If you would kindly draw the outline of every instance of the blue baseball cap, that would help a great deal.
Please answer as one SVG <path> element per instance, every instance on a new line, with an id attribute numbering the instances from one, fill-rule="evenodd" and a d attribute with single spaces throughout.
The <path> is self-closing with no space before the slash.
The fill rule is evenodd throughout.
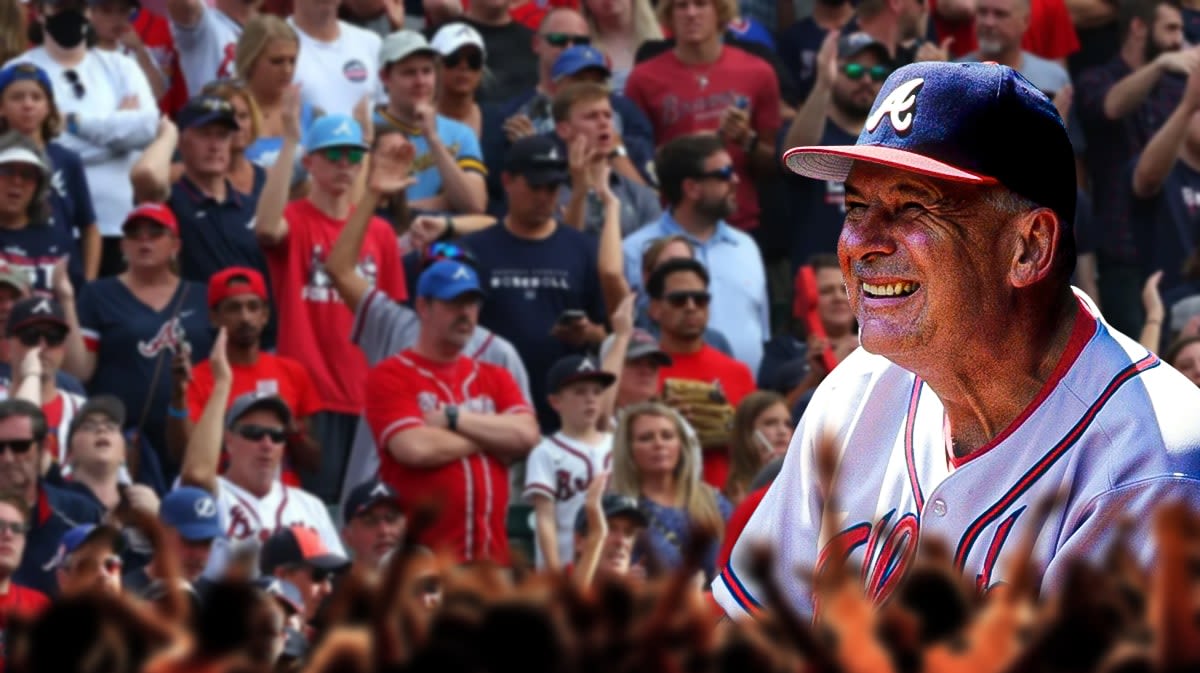
<path id="1" fill-rule="evenodd" d="M 468 293 L 475 294 L 481 298 L 486 295 L 479 282 L 478 274 L 472 267 L 459 261 L 446 259 L 435 263 L 419 275 L 417 290 L 418 297 L 449 301 Z"/>
<path id="2" fill-rule="evenodd" d="M 120 555 L 124 550 L 124 543 L 121 531 L 116 527 L 106 524 L 82 524 L 74 527 L 67 531 L 61 538 L 55 555 L 43 569 L 50 570 L 63 567 L 70 555 L 89 542 L 102 539 L 109 544 L 112 551 Z"/>
<path id="3" fill-rule="evenodd" d="M 14 82 L 22 80 L 32 80 L 38 82 L 47 93 L 49 97 L 53 100 L 53 89 L 48 74 L 37 65 L 27 62 L 20 62 L 0 70 L 0 93 Z"/>
<path id="4" fill-rule="evenodd" d="M 216 124 L 221 125 L 236 131 L 239 127 L 236 118 L 234 109 L 229 102 L 219 97 L 211 95 L 198 95 L 188 100 L 176 116 L 176 122 L 179 129 L 183 130 Z"/>
<path id="5" fill-rule="evenodd" d="M 552 66 L 551 75 L 552 81 L 557 81 L 562 78 L 575 75 L 585 70 L 594 69 L 602 71 L 606 77 L 612 75 L 607 60 L 604 54 L 594 47 L 582 45 L 576 45 L 568 48 L 561 53 Z"/>
<path id="6" fill-rule="evenodd" d="M 334 147 L 352 147 L 362 149 L 369 149 L 363 138 L 363 132 L 358 122 L 351 117 L 346 115 L 335 114 L 321 117 L 312 123 L 305 134 L 303 144 L 307 153 L 312 153 L 324 149 Z"/>
<path id="7" fill-rule="evenodd" d="M 183 539 L 190 541 L 205 541 L 223 537 L 219 521 L 216 502 L 210 493 L 197 487 L 181 486 L 164 495 L 160 505 L 160 518 L 165 525 L 176 530 Z"/>
<path id="8" fill-rule="evenodd" d="M 897 69 L 885 81 L 855 145 L 795 147 L 784 153 L 784 163 L 795 173 L 817 179 L 844 181 L 855 161 L 864 161 L 946 180 L 979 185 L 999 184 L 1039 205 L 1054 210 L 1065 227 L 1073 226 L 1076 195 L 1075 159 L 1063 121 L 1048 97 L 1012 68 L 994 63 L 964 63 L 920 62 Z"/>

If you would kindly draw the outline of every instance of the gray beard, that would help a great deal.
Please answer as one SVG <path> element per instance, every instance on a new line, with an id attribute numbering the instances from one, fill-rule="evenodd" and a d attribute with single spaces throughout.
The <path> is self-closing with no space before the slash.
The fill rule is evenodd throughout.
<path id="1" fill-rule="evenodd" d="M 991 57 L 998 56 L 1005 50 L 1004 45 L 997 41 L 984 39 L 978 39 L 978 50 L 981 56 L 986 56 Z"/>

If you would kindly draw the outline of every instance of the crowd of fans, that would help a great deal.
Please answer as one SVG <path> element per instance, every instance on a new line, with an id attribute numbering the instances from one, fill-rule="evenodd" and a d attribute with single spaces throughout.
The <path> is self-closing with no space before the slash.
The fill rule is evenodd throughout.
<path id="1" fill-rule="evenodd" d="M 843 184 L 798 177 L 781 168 L 779 156 L 789 146 L 853 144 L 887 75 L 919 60 L 995 61 L 1018 70 L 1053 101 L 1070 132 L 1078 163 L 1077 278 L 1112 323 L 1200 383 L 1200 45 L 1200 1 L 1190 0 L 828 0 L 0 0 L 0 470 L 0 637 L 13 670 L 223 670 L 235 652 L 242 670 L 317 669 L 663 670 L 680 667 L 783 669 L 801 657 L 826 670 L 912 670 L 924 647 L 949 647 L 939 670 L 1007 670 L 1032 607 L 1037 582 L 985 600 L 952 591 L 934 557 L 905 596 L 914 615 L 869 617 L 886 637 L 871 643 L 859 595 L 828 585 L 833 626 L 817 637 L 782 613 L 746 630 L 713 631 L 715 611 L 701 597 L 776 472 L 812 391 L 859 344 L 836 253 L 844 212 Z M 1081 579 L 1119 585 L 1094 652 L 1136 635 L 1160 585 L 1125 568 L 1080 570 Z M 1045 632 L 1064 639 L 1057 624 L 1101 599 L 1068 593 Z M 1175 512 L 1163 535 L 1192 536 L 1190 518 Z M 996 650 L 979 651 L 966 624 L 992 634 Z M 920 593 L 942 587 L 950 608 L 922 605 Z M 56 650 L 56 637 L 83 626 L 77 647 Z M 468 635 L 479 649 L 455 648 Z"/>

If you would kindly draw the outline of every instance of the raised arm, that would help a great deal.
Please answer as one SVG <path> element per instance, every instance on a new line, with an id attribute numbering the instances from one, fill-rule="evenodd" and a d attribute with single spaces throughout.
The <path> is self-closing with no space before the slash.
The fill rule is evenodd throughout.
<path id="1" fill-rule="evenodd" d="M 1188 134 L 1189 123 L 1196 111 L 1200 109 L 1200 69 L 1189 76 L 1186 90 L 1178 105 L 1163 125 L 1152 137 L 1137 160 L 1132 177 L 1132 189 L 1135 196 L 1142 199 L 1146 199 L 1158 194 L 1177 160 Z"/>
<path id="2" fill-rule="evenodd" d="M 255 215 L 255 234 L 262 245 L 272 247 L 280 243 L 288 234 L 288 224 L 282 215 L 288 200 L 294 169 L 295 154 L 301 138 L 299 88 L 293 84 L 284 91 L 281 112 L 283 131 L 283 145 L 273 166 L 268 170 L 267 179 L 258 203 Z"/>
<path id="3" fill-rule="evenodd" d="M 212 392 L 197 423 L 193 429 L 184 454 L 180 474 L 180 482 L 185 485 L 198 486 L 216 495 L 218 469 L 223 441 L 224 418 L 232 387 L 232 373 L 226 356 L 226 333 L 223 327 L 215 339 L 210 357 L 210 362 L 213 378 Z"/>
<path id="4" fill-rule="evenodd" d="M 1118 120 L 1132 113 L 1146 98 L 1165 73 L 1173 72 L 1187 76 L 1194 72 L 1200 64 L 1200 47 L 1191 47 L 1178 51 L 1164 52 L 1152 61 L 1142 66 L 1113 85 L 1106 94 L 1103 103 L 1103 114 L 1110 120 Z"/>
<path id="5" fill-rule="evenodd" d="M 417 106 L 416 114 L 435 164 L 442 178 L 443 193 L 449 209 L 459 213 L 470 214 L 484 213 L 487 206 L 487 197 L 486 182 L 484 176 L 476 172 L 464 170 L 458 163 L 458 159 L 443 142 L 437 130 L 436 111 L 431 104 L 424 103 Z"/>
<path id="6" fill-rule="evenodd" d="M 837 58 L 836 54 L 838 34 L 835 30 L 827 34 L 817 55 L 817 76 L 812 90 L 802 106 L 797 112 L 786 135 L 785 144 L 787 148 L 820 144 L 820 140 L 827 122 L 828 108 L 831 102 L 833 84 L 837 76 Z"/>
<path id="7" fill-rule="evenodd" d="M 130 171 L 130 179 L 132 184 L 135 204 L 148 202 L 164 202 L 169 198 L 171 185 L 170 174 L 171 160 L 178 144 L 179 132 L 174 123 L 166 116 L 162 116 L 159 121 L 156 136 L 143 152 Z"/>
<path id="8" fill-rule="evenodd" d="M 600 420 L 607 426 L 615 412 L 616 398 L 629 344 L 633 334 L 633 314 L 636 295 L 629 291 L 611 316 L 610 321 L 613 329 L 612 344 L 601 365 L 602 370 L 613 374 L 616 378 L 611 386 L 605 389 L 600 398 Z"/>
<path id="9" fill-rule="evenodd" d="M 625 275 L 620 224 L 620 202 L 610 189 L 608 180 L 609 168 L 606 163 L 596 168 L 599 174 L 592 180 L 599 186 L 599 194 L 604 210 L 604 218 L 600 232 L 597 259 L 598 282 L 603 296 L 606 310 L 610 314 L 615 312 L 627 296 L 632 294 Z"/>

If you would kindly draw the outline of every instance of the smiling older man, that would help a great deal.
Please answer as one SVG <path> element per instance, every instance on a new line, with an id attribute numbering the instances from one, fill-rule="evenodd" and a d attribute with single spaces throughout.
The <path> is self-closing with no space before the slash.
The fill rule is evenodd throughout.
<path id="1" fill-rule="evenodd" d="M 955 565 L 982 591 L 1004 580 L 1015 541 L 1034 536 L 1034 563 L 1044 571 L 1043 594 L 1057 588 L 1071 559 L 1098 559 L 1107 551 L 1124 516 L 1146 521 L 1157 503 L 1178 500 L 1200 506 L 1200 390 L 1153 354 L 1107 325 L 1091 302 L 1068 285 L 1073 266 L 1074 160 L 1063 124 L 1050 100 L 1015 71 L 997 64 L 922 63 L 903 67 L 887 78 L 855 146 L 797 147 L 784 155 L 790 169 L 810 177 L 845 181 L 847 214 L 838 246 L 850 302 L 860 323 L 862 349 L 850 355 L 819 387 L 793 439 L 781 472 L 735 545 L 731 561 L 714 583 L 714 595 L 729 614 L 753 613 L 762 595 L 746 570 L 754 543 L 771 539 L 780 547 L 776 575 L 797 610 L 812 612 L 812 588 L 793 569 L 819 567 L 830 554 L 845 555 L 870 598 L 885 599 L 908 567 L 917 546 L 932 538 L 949 544 Z M 819 486 L 816 453 L 827 435 L 838 448 L 835 527 L 821 529 L 826 495 Z M 1140 526 L 1129 544 L 1146 563 L 1153 552 L 1149 526 Z M 1062 512 L 1042 522 L 1034 510 L 1060 491 L 1067 493 Z"/>

